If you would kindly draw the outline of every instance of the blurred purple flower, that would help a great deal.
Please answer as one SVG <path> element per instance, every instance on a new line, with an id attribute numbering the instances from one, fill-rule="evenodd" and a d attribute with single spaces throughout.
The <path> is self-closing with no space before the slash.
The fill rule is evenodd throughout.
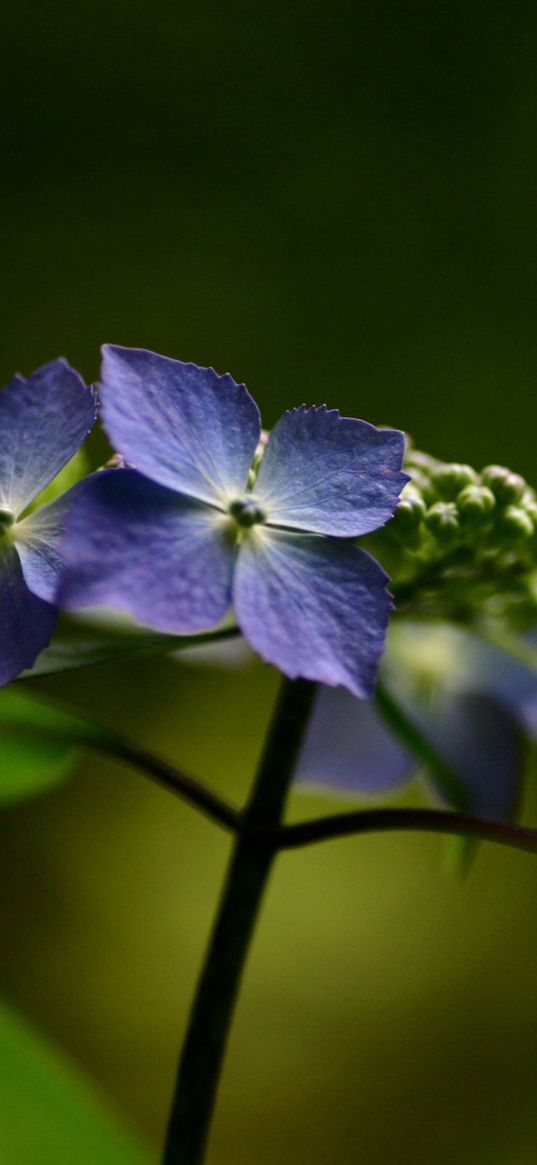
<path id="1" fill-rule="evenodd" d="M 532 667 L 470 633 L 447 624 L 401 622 L 392 626 L 381 675 L 384 685 L 411 722 L 454 774 L 457 783 L 449 789 L 431 772 L 427 773 L 430 790 L 450 807 L 490 819 L 510 820 L 518 809 L 524 757 L 524 736 L 537 734 L 537 672 Z M 423 766 L 389 727 L 375 704 L 359 702 L 344 692 L 333 692 L 321 687 L 297 769 L 297 781 L 352 796 L 379 797 L 406 784 Z"/>
<path id="2" fill-rule="evenodd" d="M 63 550 L 68 568 L 61 598 L 67 607 L 103 605 L 125 610 L 147 625 L 166 632 L 190 633 L 217 625 L 232 602 L 242 632 L 255 651 L 290 677 L 302 677 L 344 686 L 360 698 L 371 694 L 391 606 L 384 572 L 373 559 L 349 540 L 377 529 L 391 517 L 407 477 L 401 470 L 404 440 L 401 432 L 380 429 L 323 407 L 300 407 L 285 414 L 272 430 L 254 481 L 252 472 L 261 435 L 260 411 L 245 387 L 226 375 L 141 350 L 104 346 L 101 390 L 104 424 L 113 445 L 135 468 L 104 472 L 85 484 L 72 509 Z"/>
<path id="3" fill-rule="evenodd" d="M 26 513 L 34 500 L 54 478 L 82 444 L 95 421 L 95 403 L 93 393 L 66 361 L 59 359 L 38 369 L 27 380 L 17 375 L 0 393 L 0 685 L 6 684 L 32 663 L 50 639 L 58 613 L 54 601 L 61 566 L 57 547 L 62 531 L 64 511 L 73 491 L 33 512 Z"/>

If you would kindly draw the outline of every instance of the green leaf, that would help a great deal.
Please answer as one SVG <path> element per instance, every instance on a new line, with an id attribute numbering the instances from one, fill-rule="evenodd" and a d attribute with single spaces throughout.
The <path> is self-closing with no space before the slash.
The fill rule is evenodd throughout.
<path id="1" fill-rule="evenodd" d="M 384 683 L 379 683 L 376 690 L 375 701 L 381 715 L 392 730 L 402 742 L 434 775 L 448 802 L 462 812 L 470 812 L 471 808 L 465 788 L 459 776 L 436 750 L 401 704 L 392 690 Z"/>
<path id="2" fill-rule="evenodd" d="M 124 631 L 69 633 L 58 632 L 49 646 L 43 650 L 32 669 L 23 672 L 19 679 L 25 680 L 106 663 L 189 649 L 235 637 L 239 634 L 237 627 L 232 627 L 191 636 L 175 636 L 134 630 Z"/>
<path id="3" fill-rule="evenodd" d="M 60 744 L 31 738 L 27 740 L 3 727 L 0 720 L 0 804 L 12 803 L 30 798 L 47 792 L 65 779 L 72 771 L 74 759 L 73 750 Z"/>
<path id="4" fill-rule="evenodd" d="M 0 1160 L 7 1165 L 81 1165 L 150 1165 L 150 1156 L 123 1127 L 96 1090 L 83 1075 L 59 1050 L 2 1003 L 0 1010 Z"/>
<path id="5" fill-rule="evenodd" d="M 462 879 L 468 875 L 478 855 L 480 843 L 475 838 L 466 836 L 453 836 L 445 839 L 445 866 L 448 873 L 457 878 Z"/>
<path id="6" fill-rule="evenodd" d="M 49 706 L 10 686 L 0 692 L 0 804 L 11 803 L 47 792 L 71 774 L 76 758 L 76 747 L 82 745 L 103 742 L 106 736 L 92 725 L 68 713 Z"/>

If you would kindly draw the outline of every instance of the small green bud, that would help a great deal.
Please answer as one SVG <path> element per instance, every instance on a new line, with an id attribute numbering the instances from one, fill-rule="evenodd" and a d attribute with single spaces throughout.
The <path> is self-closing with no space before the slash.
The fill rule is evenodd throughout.
<path id="1" fill-rule="evenodd" d="M 461 490 L 467 486 L 477 483 L 477 474 L 469 465 L 456 463 L 440 463 L 432 472 L 432 482 L 441 496 L 447 499 L 454 499 Z"/>
<path id="2" fill-rule="evenodd" d="M 460 531 L 459 519 L 457 507 L 453 502 L 437 502 L 427 512 L 425 516 L 425 521 L 428 528 L 438 541 L 445 544 L 449 544 L 455 541 L 459 535 Z"/>
<path id="3" fill-rule="evenodd" d="M 429 477 L 420 470 L 412 467 L 407 467 L 411 475 L 411 482 L 408 484 L 415 487 L 416 491 L 420 493 L 427 501 L 431 501 L 436 497 L 436 493 Z"/>
<path id="4" fill-rule="evenodd" d="M 511 542 L 520 541 L 531 538 L 534 533 L 535 528 L 530 516 L 525 509 L 514 505 L 508 505 L 499 516 L 498 523 L 498 531 L 507 539 Z"/>
<path id="5" fill-rule="evenodd" d="M 527 501 L 523 501 L 523 507 L 524 511 L 529 517 L 536 528 L 537 528 L 537 502 L 533 498 Z"/>
<path id="6" fill-rule="evenodd" d="M 467 485 L 459 494 L 457 498 L 457 508 L 462 521 L 467 525 L 478 528 L 488 524 L 496 504 L 494 494 L 487 487 L 475 485 Z"/>
<path id="7" fill-rule="evenodd" d="M 2 537 L 15 522 L 15 516 L 12 510 L 8 506 L 0 505 L 0 537 Z"/>
<path id="8" fill-rule="evenodd" d="M 426 511 L 426 505 L 420 493 L 409 483 L 404 492 L 399 502 L 395 515 L 400 529 L 412 529 L 418 526 L 424 518 Z"/>
<path id="9" fill-rule="evenodd" d="M 524 479 L 521 475 L 514 473 L 510 473 L 501 486 L 498 496 L 500 501 L 505 504 L 515 503 L 520 501 L 526 489 L 526 483 Z"/>
<path id="10" fill-rule="evenodd" d="M 405 458 L 405 468 L 410 468 L 411 471 L 415 467 L 428 474 L 436 467 L 438 463 L 435 458 L 426 453 L 416 449 L 410 448 L 407 452 Z"/>
<path id="11" fill-rule="evenodd" d="M 503 482 L 510 472 L 508 468 L 497 465 L 487 465 L 481 472 L 481 481 L 495 492 L 496 492 L 496 487 L 499 483 Z"/>
<path id="12" fill-rule="evenodd" d="M 396 515 L 401 525 L 408 529 L 422 522 L 425 515 L 426 505 L 421 490 L 415 485 L 414 481 L 409 481 L 407 486 L 405 486 L 396 510 Z"/>
<path id="13" fill-rule="evenodd" d="M 521 475 L 514 473 L 502 466 L 493 465 L 485 467 L 482 472 L 481 477 L 484 485 L 488 486 L 501 504 L 507 505 L 517 502 L 522 496 L 527 488 L 526 482 Z"/>
<path id="14" fill-rule="evenodd" d="M 415 551 L 420 548 L 422 541 L 422 535 L 421 524 L 426 511 L 426 506 L 421 494 L 412 483 L 408 483 L 403 492 L 393 518 L 389 525 L 389 529 L 397 538 L 405 550 Z"/>

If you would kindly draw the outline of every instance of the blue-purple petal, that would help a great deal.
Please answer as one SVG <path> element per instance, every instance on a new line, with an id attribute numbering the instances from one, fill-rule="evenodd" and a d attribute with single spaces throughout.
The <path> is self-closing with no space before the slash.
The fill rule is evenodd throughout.
<path id="1" fill-rule="evenodd" d="M 80 482 L 52 502 L 33 511 L 13 528 L 13 535 L 21 562 L 26 583 L 36 595 L 48 602 L 56 602 L 63 566 L 60 550 L 60 543 L 65 531 L 65 520 L 66 514 L 80 490 L 86 488 L 87 478 L 84 483 Z"/>
<path id="2" fill-rule="evenodd" d="M 312 716 L 297 765 L 296 778 L 299 782 L 310 784 L 356 796 L 372 796 L 384 794 L 406 783 L 417 770 L 418 762 L 391 732 L 371 701 L 357 700 L 346 691 L 323 687 L 317 695 Z"/>
<path id="3" fill-rule="evenodd" d="M 359 697 L 367 698 L 373 691 L 391 603 L 385 588 L 386 576 L 378 564 L 349 542 L 289 534 L 255 526 L 240 548 L 234 582 L 233 599 L 238 621 L 247 640 L 256 652 L 291 678 L 301 677 L 334 686 L 341 685 Z"/>
<path id="4" fill-rule="evenodd" d="M 505 708 L 511 711 L 532 734 L 536 734 L 537 724 L 534 713 L 537 700 L 537 670 L 494 644 L 483 641 L 477 635 L 467 634 L 466 641 L 467 674 L 471 677 L 472 686 L 488 694 Z M 464 680 L 459 681 L 464 688 Z"/>
<path id="5" fill-rule="evenodd" d="M 244 493 L 249 472 L 261 432 L 259 410 L 245 386 L 237 384 L 230 375 L 219 375 L 212 369 L 178 361 L 144 350 L 104 345 L 101 384 L 104 424 L 114 448 L 141 472 L 154 481 L 205 502 L 226 508 L 230 500 Z"/>
<path id="6" fill-rule="evenodd" d="M 514 715 L 532 733 L 537 733 L 537 717 L 534 713 L 537 703 L 537 669 L 469 630 L 444 622 L 419 622 L 405 619 L 392 624 L 390 632 L 390 649 L 386 656 L 385 664 L 400 669 L 406 661 L 414 675 L 433 670 L 437 681 L 443 680 L 446 687 L 455 693 L 480 692 L 491 697 Z"/>
<path id="7" fill-rule="evenodd" d="M 512 819 L 517 807 L 523 767 L 524 753 L 521 729 L 514 716 L 495 699 L 479 691 L 455 692 L 441 686 L 435 691 L 433 700 L 420 700 L 416 694 L 410 694 L 402 677 L 397 684 L 397 698 L 413 723 L 437 753 L 449 766 L 459 781 L 459 788 L 448 789 L 431 770 L 429 777 L 443 800 L 454 808 L 491 819 Z"/>
<path id="8" fill-rule="evenodd" d="M 133 469 L 101 471 L 82 483 L 66 519 L 66 533 L 59 549 L 66 568 L 60 595 L 60 603 L 69 608 L 103 606 L 127 612 L 142 623 L 158 630 L 181 634 L 210 628 L 221 620 L 230 603 L 232 571 L 235 551 L 226 533 L 224 516 L 208 506 L 175 493 L 149 480 Z"/>
<path id="9" fill-rule="evenodd" d="M 515 718 L 493 699 L 478 692 L 460 694 L 439 688 L 433 701 L 420 699 L 415 692 L 410 695 L 402 675 L 392 692 L 413 724 L 453 772 L 457 783 L 448 789 L 431 770 L 427 775 L 434 792 L 450 807 L 490 819 L 507 820 L 514 818 L 518 805 L 524 758 L 522 735 Z M 421 764 L 382 720 L 374 704 L 356 700 L 346 693 L 323 688 L 318 695 L 312 718 L 298 764 L 296 776 L 298 780 L 352 795 L 384 795 L 409 780 Z"/>
<path id="10" fill-rule="evenodd" d="M 385 524 L 393 514 L 400 492 L 408 478 L 402 471 L 404 436 L 397 430 L 379 429 L 363 421 L 340 416 L 338 410 L 302 406 L 284 414 L 271 432 L 255 486 L 255 493 L 271 524 L 344 537 L 359 537 Z"/>
<path id="11" fill-rule="evenodd" d="M 57 474 L 78 449 L 91 429 L 95 419 L 95 396 L 79 375 L 65 360 L 59 359 L 39 368 L 27 380 L 17 375 L 6 388 L 0 391 L 0 504 L 10 507 L 17 517 Z"/>
<path id="12" fill-rule="evenodd" d="M 480 693 L 470 693 L 463 697 L 450 694 L 438 706 L 438 722 L 432 727 L 437 739 L 437 744 L 460 777 L 472 813 L 493 819 L 508 820 L 513 818 L 517 811 L 524 764 L 524 749 L 522 733 L 516 719 L 496 701 Z"/>
<path id="13" fill-rule="evenodd" d="M 25 669 L 31 667 L 41 650 L 49 643 L 57 618 L 56 608 L 33 594 L 26 584 L 17 551 L 13 545 L 4 544 L 0 548 L 0 686 L 7 684 Z"/>

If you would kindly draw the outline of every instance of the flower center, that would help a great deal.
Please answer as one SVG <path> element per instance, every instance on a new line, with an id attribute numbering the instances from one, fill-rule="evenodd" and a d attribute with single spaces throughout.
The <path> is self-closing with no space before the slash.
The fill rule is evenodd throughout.
<path id="1" fill-rule="evenodd" d="M 7 533 L 9 529 L 15 522 L 15 516 L 10 508 L 4 505 L 0 505 L 0 538 Z"/>
<path id="2" fill-rule="evenodd" d="M 243 528 L 249 528 L 256 524 L 263 523 L 266 519 L 266 515 L 253 498 L 235 499 L 229 506 L 229 512 L 239 526 Z"/>

